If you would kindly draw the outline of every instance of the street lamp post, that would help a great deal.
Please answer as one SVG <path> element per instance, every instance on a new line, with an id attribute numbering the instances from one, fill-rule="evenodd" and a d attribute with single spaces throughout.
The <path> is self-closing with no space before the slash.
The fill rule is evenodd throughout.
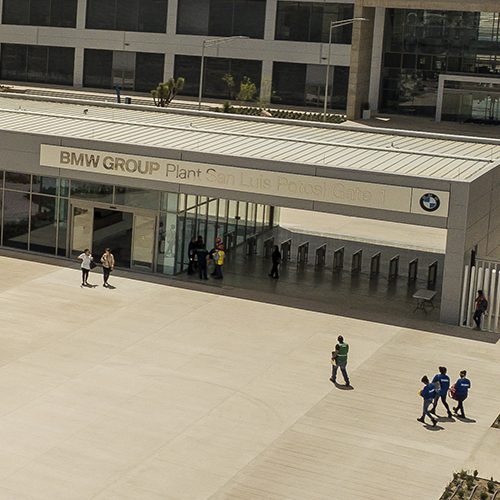
<path id="1" fill-rule="evenodd" d="M 329 82 L 330 62 L 331 51 L 332 37 L 332 33 L 333 29 L 346 25 L 352 24 L 356 21 L 369 21 L 369 19 L 363 18 L 354 18 L 350 19 L 337 21 L 333 21 L 330 23 L 328 47 L 327 66 L 326 76 L 325 89 L 324 104 L 323 121 L 326 122 L 327 107 L 328 99 Z"/>
<path id="2" fill-rule="evenodd" d="M 230 42 L 237 39 L 244 39 L 249 38 L 246 36 L 234 36 L 230 37 L 225 37 L 210 39 L 204 39 L 202 45 L 201 59 L 200 76 L 199 89 L 198 106 L 198 110 L 201 110 L 201 105 L 203 85 L 204 75 L 204 68 L 205 48 L 219 45 Z"/>

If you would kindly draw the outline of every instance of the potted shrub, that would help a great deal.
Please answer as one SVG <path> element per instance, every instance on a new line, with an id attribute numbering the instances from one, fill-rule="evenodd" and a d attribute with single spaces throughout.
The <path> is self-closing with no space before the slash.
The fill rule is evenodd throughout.
<path id="1" fill-rule="evenodd" d="M 371 118 L 371 112 L 369 103 L 363 103 L 362 106 L 362 118 L 366 120 Z"/>

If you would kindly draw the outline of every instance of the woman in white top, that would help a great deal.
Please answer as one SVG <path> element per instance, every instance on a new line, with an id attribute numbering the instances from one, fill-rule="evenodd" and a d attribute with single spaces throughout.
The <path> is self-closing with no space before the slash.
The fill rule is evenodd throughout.
<path id="1" fill-rule="evenodd" d="M 93 258 L 90 252 L 90 249 L 85 249 L 83 253 L 77 257 L 82 261 L 81 267 L 82 271 L 82 286 L 88 285 L 87 279 L 88 279 L 89 272 L 91 268 L 90 264 L 93 259 Z"/>

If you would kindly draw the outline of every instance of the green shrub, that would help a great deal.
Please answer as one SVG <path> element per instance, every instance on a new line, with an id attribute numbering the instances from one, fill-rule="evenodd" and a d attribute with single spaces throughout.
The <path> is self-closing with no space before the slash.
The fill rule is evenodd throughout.
<path id="1" fill-rule="evenodd" d="M 460 479 L 465 480 L 467 477 L 468 476 L 467 471 L 463 470 L 461 470 L 459 474 Z"/>
<path id="2" fill-rule="evenodd" d="M 495 487 L 495 483 L 491 481 L 488 481 L 487 484 L 488 491 L 491 493 L 493 492 Z"/>
<path id="3" fill-rule="evenodd" d="M 464 497 L 464 492 L 462 489 L 458 491 L 458 495 L 460 499 L 463 499 Z"/>
<path id="4" fill-rule="evenodd" d="M 483 491 L 480 495 L 480 499 L 482 500 L 486 500 L 488 497 L 488 493 L 484 492 Z"/>
<path id="5" fill-rule="evenodd" d="M 470 475 L 468 478 L 467 476 L 466 482 L 467 488 L 471 491 L 474 485 L 474 480 Z"/>

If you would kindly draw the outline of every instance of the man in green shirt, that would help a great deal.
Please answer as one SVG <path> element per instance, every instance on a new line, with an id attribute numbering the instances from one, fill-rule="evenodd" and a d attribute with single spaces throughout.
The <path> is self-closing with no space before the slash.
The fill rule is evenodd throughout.
<path id="1" fill-rule="evenodd" d="M 346 386 L 350 386 L 349 378 L 346 369 L 349 347 L 348 343 L 345 343 L 343 337 L 339 336 L 337 340 L 339 343 L 335 347 L 335 351 L 332 352 L 332 376 L 329 380 L 335 384 L 336 384 L 337 371 L 340 367 Z"/>

